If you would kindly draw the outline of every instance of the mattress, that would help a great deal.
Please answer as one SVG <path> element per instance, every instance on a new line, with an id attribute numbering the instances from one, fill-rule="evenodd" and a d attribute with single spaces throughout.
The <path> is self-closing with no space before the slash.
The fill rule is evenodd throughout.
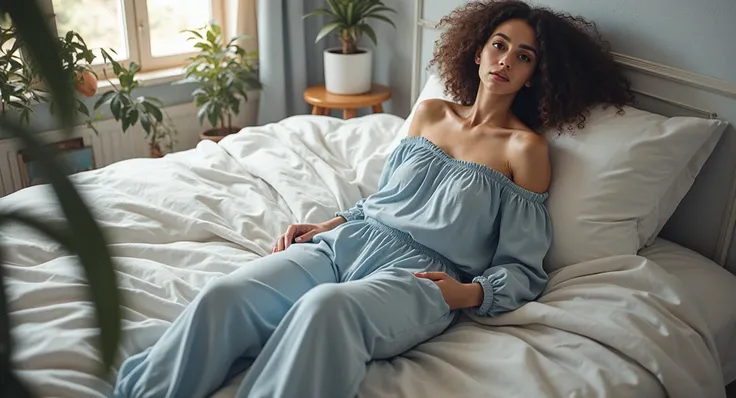
<path id="1" fill-rule="evenodd" d="M 639 254 L 655 262 L 669 273 L 675 276 L 681 282 L 681 286 L 690 300 L 694 303 L 713 334 L 714 340 L 718 350 L 724 380 L 727 384 L 736 380 L 736 304 L 736 276 L 732 274 L 709 259 L 696 252 L 661 238 L 657 238 L 654 244 L 642 250 Z"/>

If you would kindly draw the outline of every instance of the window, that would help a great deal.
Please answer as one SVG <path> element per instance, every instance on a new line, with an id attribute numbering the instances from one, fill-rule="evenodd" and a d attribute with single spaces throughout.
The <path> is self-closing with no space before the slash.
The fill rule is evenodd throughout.
<path id="1" fill-rule="evenodd" d="M 145 71 L 181 66 L 196 51 L 186 39 L 187 35 L 180 32 L 186 29 L 198 29 L 214 19 L 222 24 L 222 8 L 224 0 L 45 0 L 45 7 L 50 10 L 57 33 L 61 35 L 70 30 L 78 31 L 90 48 L 112 48 L 117 53 L 116 60 L 127 63 L 136 62 Z M 96 62 L 102 63 L 102 58 L 98 56 Z"/>

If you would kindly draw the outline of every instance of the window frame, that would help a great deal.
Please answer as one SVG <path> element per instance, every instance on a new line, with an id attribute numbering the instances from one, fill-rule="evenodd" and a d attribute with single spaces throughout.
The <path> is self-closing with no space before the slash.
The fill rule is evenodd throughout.
<path id="1" fill-rule="evenodd" d="M 147 0 L 116 0 L 121 2 L 124 19 L 123 28 L 128 49 L 128 57 L 117 61 L 127 66 L 132 62 L 138 63 L 142 72 L 151 72 L 181 67 L 187 64 L 187 59 L 199 52 L 194 48 L 192 52 L 160 57 L 154 57 L 151 52 L 150 30 L 148 20 L 148 13 Z M 209 0 L 212 14 L 212 19 L 217 21 L 224 29 L 226 21 L 224 17 L 225 0 Z M 40 4 L 44 12 L 49 16 L 51 29 L 55 35 L 59 36 L 53 5 L 53 0 L 41 0 Z M 102 64 L 96 64 L 91 67 L 103 80 L 106 72 L 109 79 L 113 78 L 111 66 L 106 67 Z"/>

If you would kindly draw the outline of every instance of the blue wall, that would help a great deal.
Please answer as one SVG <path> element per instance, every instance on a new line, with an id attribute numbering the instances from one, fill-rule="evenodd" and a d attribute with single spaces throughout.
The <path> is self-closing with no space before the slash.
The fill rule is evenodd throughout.
<path id="1" fill-rule="evenodd" d="M 595 21 L 604 37 L 612 43 L 613 51 L 719 78 L 736 83 L 736 0 L 544 0 L 531 2 L 580 15 Z M 396 17 L 397 29 L 376 24 L 379 41 L 375 66 L 374 78 L 379 82 L 391 85 L 394 92 L 394 99 L 389 110 L 400 116 L 406 116 L 410 110 L 410 96 L 414 1 L 408 0 L 385 0 L 386 4 L 396 8 L 399 13 Z M 425 0 L 424 18 L 435 21 L 465 2 L 461 0 Z M 429 37 L 424 42 L 431 45 L 433 38 Z"/>

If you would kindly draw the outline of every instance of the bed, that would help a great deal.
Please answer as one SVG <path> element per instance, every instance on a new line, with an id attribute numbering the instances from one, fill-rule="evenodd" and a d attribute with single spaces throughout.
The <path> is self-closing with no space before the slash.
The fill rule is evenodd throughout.
<path id="1" fill-rule="evenodd" d="M 731 249 L 736 214 L 733 152 L 736 148 L 733 127 L 715 139 L 692 177 L 674 211 L 641 250 L 625 254 L 599 256 L 555 269 L 540 299 L 502 317 L 482 320 L 467 313 L 441 335 L 393 359 L 373 362 L 360 389 L 359 397 L 725 397 L 725 385 L 736 380 L 736 258 Z M 193 150 L 169 155 L 162 159 L 133 159 L 74 176 L 74 181 L 110 240 L 124 302 L 123 315 L 124 337 L 115 369 L 128 356 L 150 346 L 207 283 L 269 253 L 275 239 L 291 222 L 321 222 L 375 190 L 384 160 L 405 132 L 406 119 L 381 113 L 345 121 L 323 116 L 295 116 L 267 126 L 250 127 L 217 143 L 203 141 Z M 82 274 L 74 259 L 29 229 L 14 227 L 0 231 L 0 240 L 7 253 L 5 265 L 19 374 L 39 396 L 72 397 L 101 397 L 110 395 L 114 374 L 105 379 L 95 376 L 100 362 L 94 339 L 93 309 L 86 299 Z M 63 221 L 49 188 L 37 185 L 0 199 L 2 209 L 25 209 L 55 224 Z M 637 80 L 642 108 L 668 115 L 693 113 L 712 118 L 711 103 L 681 103 L 642 89 L 656 87 Z M 428 51 L 420 33 L 435 25 L 421 18 L 422 1 L 417 1 L 413 106 L 429 79 L 420 72 Z M 232 398 L 242 373 L 213 395 L 218 398 Z M 724 104 L 733 104 L 736 93 L 719 97 Z"/>

